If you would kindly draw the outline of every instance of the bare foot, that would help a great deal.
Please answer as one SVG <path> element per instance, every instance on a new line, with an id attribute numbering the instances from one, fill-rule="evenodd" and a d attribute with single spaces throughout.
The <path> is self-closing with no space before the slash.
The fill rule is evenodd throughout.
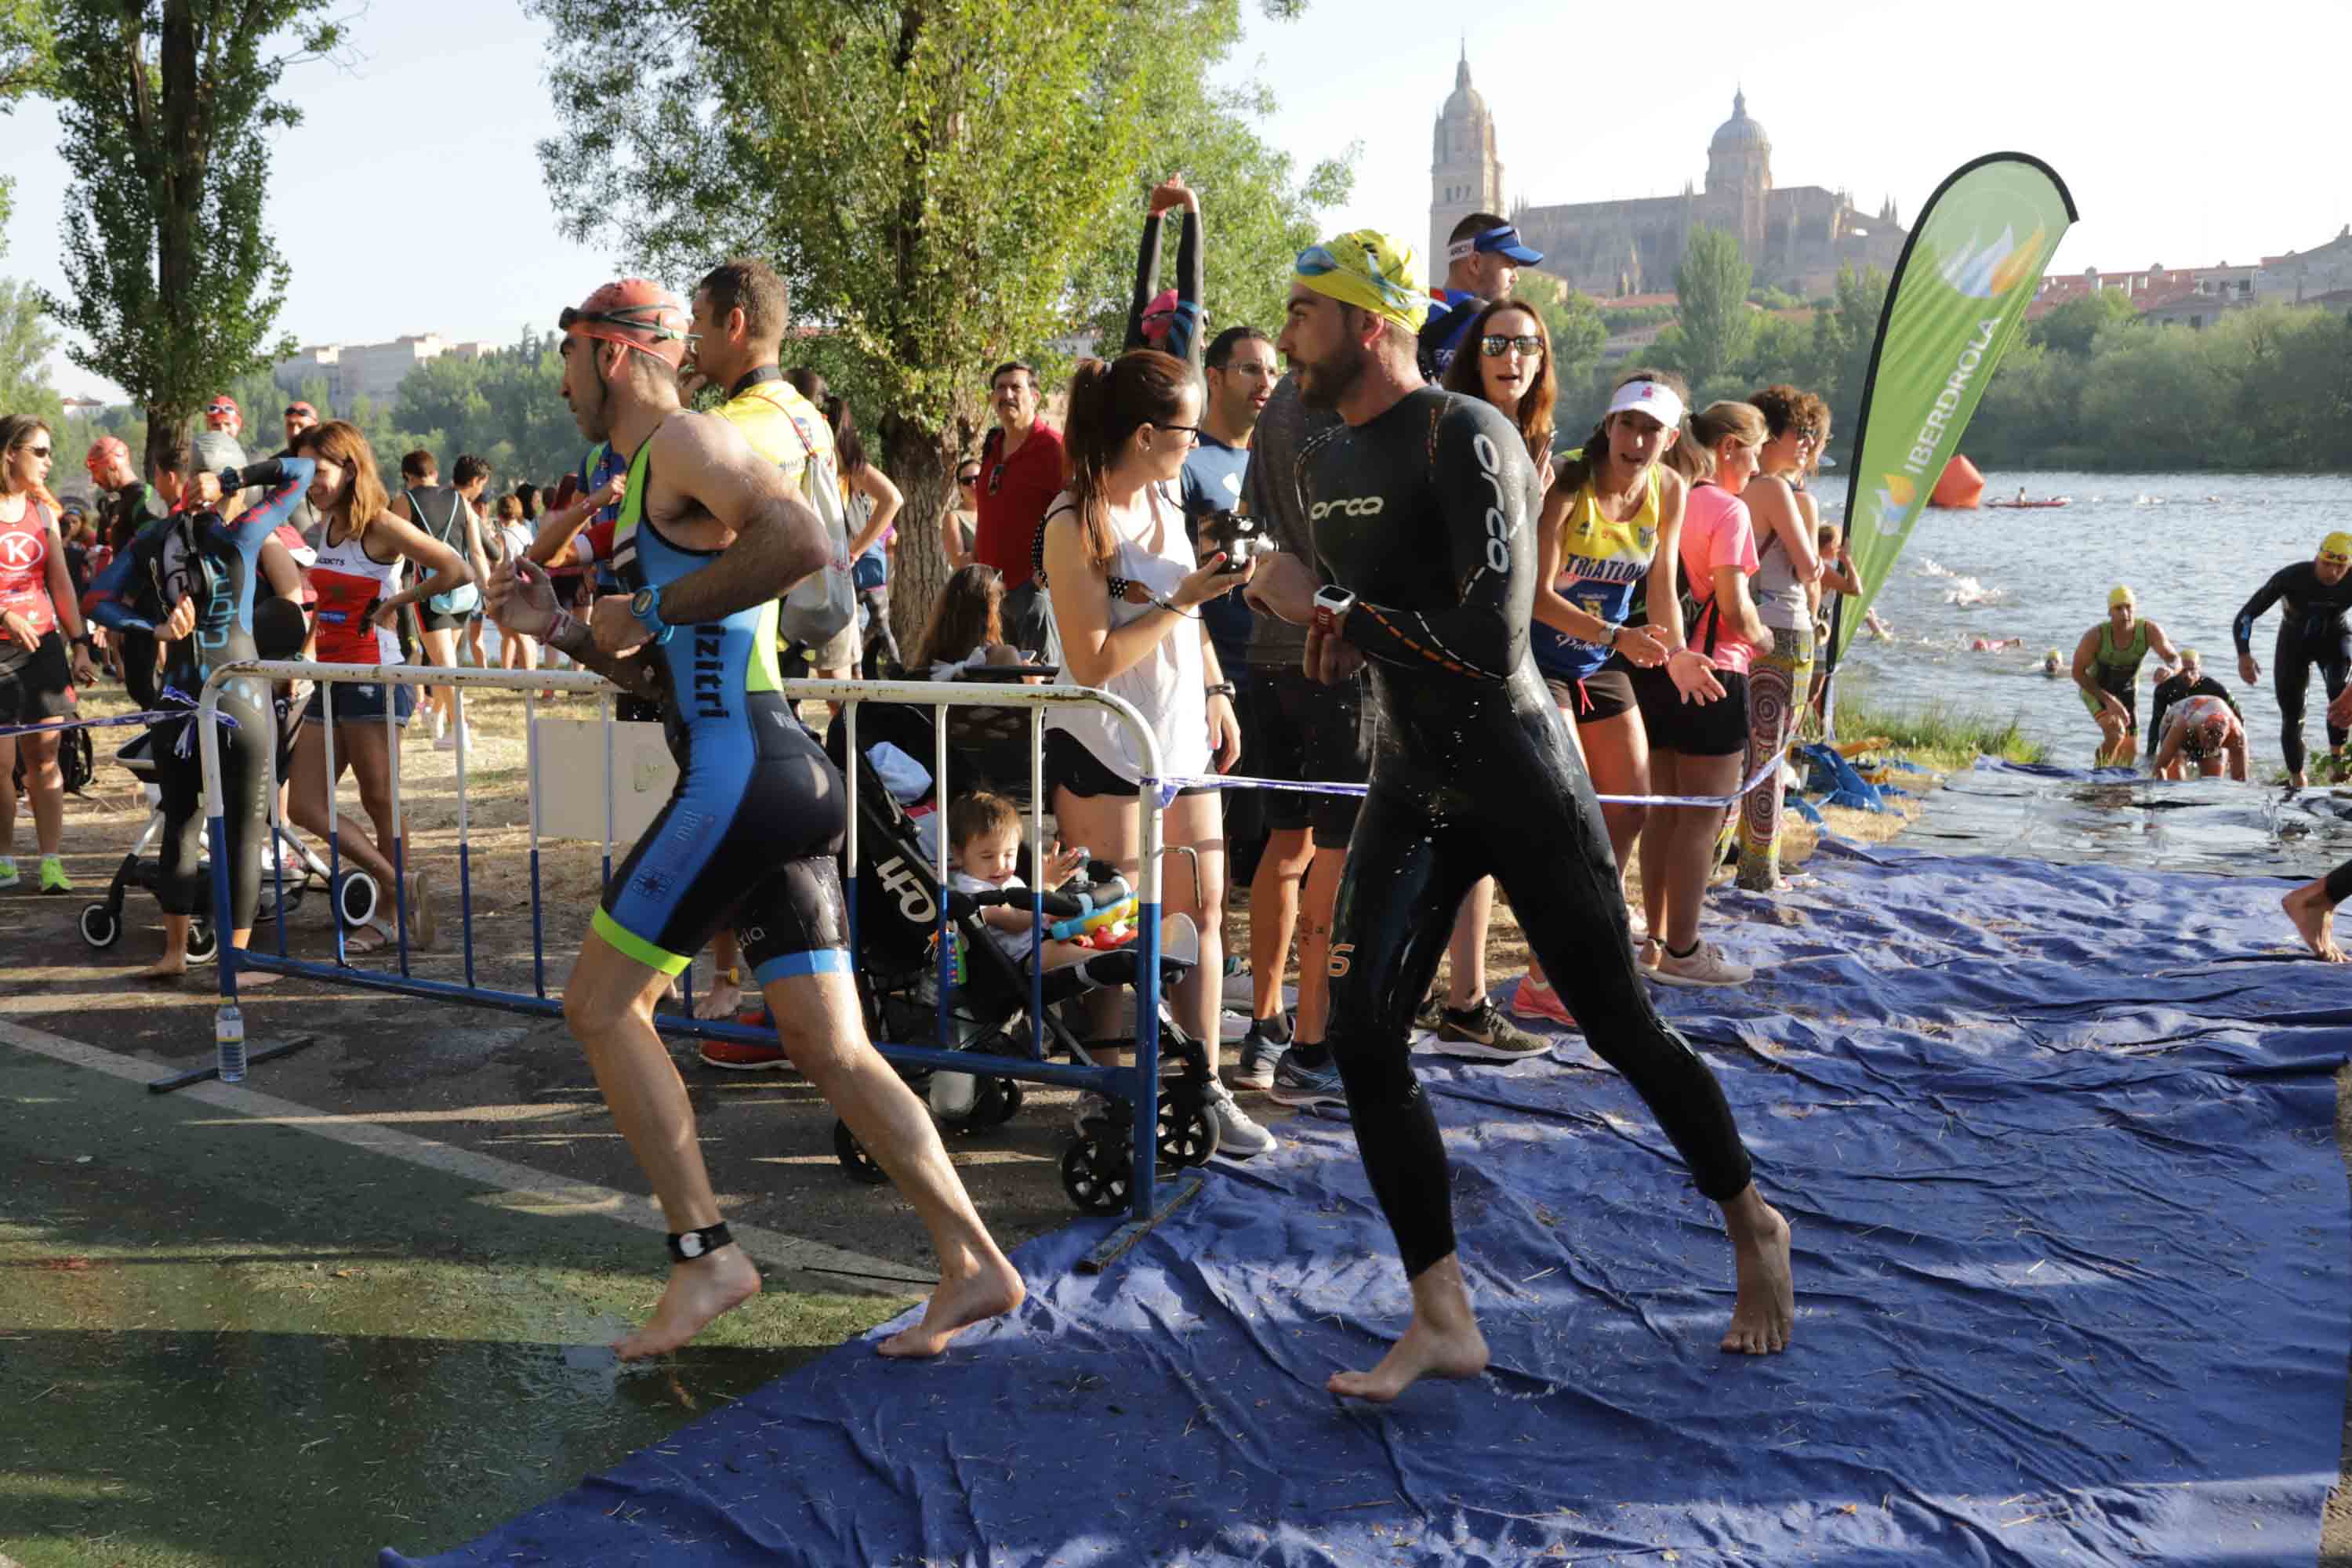
<path id="1" fill-rule="evenodd" d="M 134 978 L 142 980 L 174 980 L 184 977 L 187 971 L 188 962 L 184 954 L 167 955 L 149 966 L 138 972 Z"/>
<path id="2" fill-rule="evenodd" d="M 2347 956 L 2332 938 L 2333 906 L 2327 902 L 2321 886 L 2315 883 L 2295 889 L 2282 898 L 2282 908 L 2310 949 L 2325 963 L 2347 963 Z"/>
<path id="3" fill-rule="evenodd" d="M 1440 1328 L 1417 1312 L 1405 1332 L 1374 1368 L 1368 1372 L 1339 1372 L 1327 1379 L 1327 1390 L 1335 1395 L 1381 1404 L 1391 1403 L 1422 1376 L 1465 1378 L 1477 1376 L 1488 1364 L 1489 1350 L 1473 1318 L 1465 1315 L 1456 1326 Z"/>
<path id="4" fill-rule="evenodd" d="M 696 1261 L 674 1263 L 671 1278 L 651 1321 L 613 1346 L 621 1361 L 630 1361 L 667 1353 L 686 1344 L 711 1321 L 760 1292 L 761 1277 L 739 1246 L 730 1244 Z"/>
<path id="5" fill-rule="evenodd" d="M 742 993 L 740 984 L 732 982 L 718 981 L 698 999 L 694 1010 L 694 1017 L 702 1020 L 731 1020 L 736 1017 L 740 1005 Z"/>
<path id="6" fill-rule="evenodd" d="M 891 1358 L 919 1359 L 940 1355 L 957 1333 L 969 1326 L 1016 1310 L 1025 1299 L 1025 1287 L 1014 1267 L 999 1254 L 969 1273 L 942 1280 L 930 1298 L 920 1322 L 879 1342 L 877 1352 Z"/>
<path id="7" fill-rule="evenodd" d="M 1719 1348 L 1727 1352 L 1761 1355 L 1785 1351 L 1792 1336 L 1794 1308 L 1790 1229 L 1783 1216 L 1755 1195 L 1751 1186 L 1744 1201 L 1755 1211 L 1731 1226 L 1736 1258 L 1737 1287 L 1734 1313 Z"/>

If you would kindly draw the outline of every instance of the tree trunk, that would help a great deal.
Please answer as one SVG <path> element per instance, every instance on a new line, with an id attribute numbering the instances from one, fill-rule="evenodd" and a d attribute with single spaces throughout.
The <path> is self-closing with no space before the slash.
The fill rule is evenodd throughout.
<path id="1" fill-rule="evenodd" d="M 892 627 L 904 658 L 913 661 L 934 605 L 950 572 L 940 543 L 940 520 L 952 504 L 956 446 L 952 433 L 947 435 L 896 415 L 885 416 L 880 425 L 885 468 L 902 493 L 903 500 L 889 599 Z"/>

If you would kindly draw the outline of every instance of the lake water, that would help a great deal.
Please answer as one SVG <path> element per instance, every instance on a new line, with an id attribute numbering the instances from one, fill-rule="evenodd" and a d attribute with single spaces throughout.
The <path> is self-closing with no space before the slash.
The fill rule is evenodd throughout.
<path id="1" fill-rule="evenodd" d="M 2020 720 L 2023 731 L 2050 747 L 2050 762 L 2088 767 L 2097 734 L 2069 679 L 2045 679 L 2038 663 L 2053 646 L 2068 662 L 2083 632 L 2104 618 L 2106 592 L 2118 582 L 2134 587 L 2142 611 L 2179 646 L 2197 647 L 2210 673 L 2230 685 L 2246 713 L 2257 777 L 2281 768 L 2278 709 L 2270 689 L 2271 645 L 2280 613 L 2275 607 L 2257 626 L 2253 649 L 2263 668 L 2260 685 L 2248 689 L 2238 679 L 2231 623 L 2244 600 L 2276 569 L 2310 556 L 2327 531 L 2352 528 L 2352 477 L 2254 477 L 2195 474 L 2120 475 L 2042 472 L 1987 475 L 1989 497 L 2071 495 L 2066 509 L 1926 511 L 1874 604 L 1895 635 L 1890 643 L 1858 635 L 1843 667 L 1882 704 L 1908 708 L 1936 703 Z M 1844 478 L 1826 473 L 1816 483 L 1825 519 L 1843 517 Z M 2315 752 L 2326 748 L 2316 675 L 2305 734 Z M 2025 637 L 2025 647 L 1990 654 L 1966 651 L 1972 638 Z M 2139 713 L 2145 723 L 2155 660 L 2144 669 Z"/>

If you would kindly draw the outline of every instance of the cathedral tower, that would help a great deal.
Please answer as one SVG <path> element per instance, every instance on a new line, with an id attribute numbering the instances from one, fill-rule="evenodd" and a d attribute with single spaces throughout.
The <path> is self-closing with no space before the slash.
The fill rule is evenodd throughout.
<path id="1" fill-rule="evenodd" d="M 1769 163 L 1770 144 L 1763 128 L 1746 114 L 1744 90 L 1736 92 L 1732 116 L 1717 129 L 1710 143 L 1705 189 L 1710 199 L 1709 206 L 1717 216 L 1738 214 L 1734 228 L 1751 261 L 1761 256 L 1765 240 L 1767 194 L 1773 188 Z"/>
<path id="2" fill-rule="evenodd" d="M 1454 89 L 1434 125 L 1430 245 L 1424 258 L 1431 284 L 1442 283 L 1447 268 L 1446 248 L 1453 226 L 1474 211 L 1507 214 L 1503 190 L 1503 167 L 1497 156 L 1492 117 L 1482 97 L 1471 84 L 1465 41 Z"/>

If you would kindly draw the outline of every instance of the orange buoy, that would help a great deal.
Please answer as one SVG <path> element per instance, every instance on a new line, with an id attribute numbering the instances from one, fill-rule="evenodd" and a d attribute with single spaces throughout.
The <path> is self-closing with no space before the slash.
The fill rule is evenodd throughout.
<path id="1" fill-rule="evenodd" d="M 1929 503 L 1937 508 L 1972 510 L 1979 506 L 1986 485 L 1983 476 L 1964 455 L 1954 455 L 1936 484 Z"/>

